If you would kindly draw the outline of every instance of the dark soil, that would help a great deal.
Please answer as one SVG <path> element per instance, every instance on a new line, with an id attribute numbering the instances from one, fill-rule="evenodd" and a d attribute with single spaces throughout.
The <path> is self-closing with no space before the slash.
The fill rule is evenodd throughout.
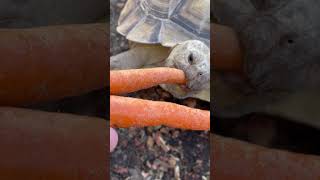
<path id="1" fill-rule="evenodd" d="M 110 170 L 111 180 L 117 180 L 124 179 L 137 180 L 144 179 L 148 180 L 159 179 L 167 180 L 176 179 L 186 179 L 191 180 L 195 179 L 200 180 L 209 179 L 210 163 L 210 155 L 209 132 L 204 132 L 188 131 L 160 126 L 158 127 L 119 129 L 117 129 L 119 136 L 119 144 L 116 149 L 111 155 Z M 174 98 L 168 93 L 163 90 L 159 87 L 155 87 L 149 89 L 129 94 L 129 96 L 145 99 L 173 102 L 202 109 L 210 109 L 210 104 L 194 99 L 179 100 Z M 125 38 L 116 32 L 117 20 L 122 8 L 125 4 L 125 0 L 111 0 L 111 7 L 110 18 L 111 24 L 110 31 L 111 37 L 111 43 L 110 50 L 113 55 L 124 51 L 128 49 L 128 43 Z"/>

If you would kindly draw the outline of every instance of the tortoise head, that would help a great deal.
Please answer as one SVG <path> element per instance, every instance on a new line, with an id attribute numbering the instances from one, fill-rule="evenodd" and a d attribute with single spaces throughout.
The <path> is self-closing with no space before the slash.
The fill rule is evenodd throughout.
<path id="1" fill-rule="evenodd" d="M 239 1 L 235 0 L 228 1 L 216 0 L 213 5 L 217 12 L 213 12 L 216 17 L 221 24 L 229 25 L 238 32 L 240 39 L 245 51 L 245 70 L 251 83 L 256 89 L 265 91 L 270 90 L 291 90 L 320 83 L 320 65 L 317 60 L 320 56 L 320 22 L 317 17 L 320 17 L 320 2 L 315 0 L 284 0 L 280 1 L 272 0 L 250 0 Z"/>
<path id="2" fill-rule="evenodd" d="M 210 80 L 210 49 L 206 45 L 206 44 L 198 40 L 189 40 L 184 42 L 180 43 L 173 47 L 171 52 L 165 62 L 167 67 L 173 67 L 184 71 L 187 78 L 187 88 L 194 91 L 201 90 L 206 86 L 207 86 Z"/>

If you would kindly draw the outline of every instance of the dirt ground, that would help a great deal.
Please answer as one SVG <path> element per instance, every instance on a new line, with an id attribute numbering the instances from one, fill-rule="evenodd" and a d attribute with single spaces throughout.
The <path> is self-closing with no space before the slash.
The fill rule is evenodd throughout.
<path id="1" fill-rule="evenodd" d="M 111 155 L 110 170 L 111 180 L 118 180 L 123 179 L 138 180 L 143 179 L 150 180 L 161 179 L 165 180 L 178 179 L 198 180 L 210 179 L 210 155 L 209 132 L 204 132 L 188 131 L 160 126 L 159 127 L 139 128 L 121 129 L 117 129 L 120 141 L 115 151 Z M 174 98 L 168 93 L 164 91 L 159 87 L 155 87 L 150 89 L 141 91 L 134 93 L 128 95 L 130 96 L 145 99 L 174 102 L 202 109 L 210 109 L 210 104 L 193 99 L 179 100 Z M 125 3 L 125 0 L 111 0 L 111 10 L 110 14 L 111 28 L 110 50 L 113 55 L 124 51 L 128 49 L 128 43 L 125 38 L 118 34 L 116 31 L 117 20 L 121 10 Z"/>

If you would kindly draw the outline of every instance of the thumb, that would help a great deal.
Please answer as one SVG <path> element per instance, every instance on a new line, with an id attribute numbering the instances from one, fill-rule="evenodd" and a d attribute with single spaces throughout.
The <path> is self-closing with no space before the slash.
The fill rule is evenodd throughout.
<path id="1" fill-rule="evenodd" d="M 116 131 L 112 128 L 110 128 L 110 152 L 112 152 L 115 148 L 118 142 L 118 135 Z"/>

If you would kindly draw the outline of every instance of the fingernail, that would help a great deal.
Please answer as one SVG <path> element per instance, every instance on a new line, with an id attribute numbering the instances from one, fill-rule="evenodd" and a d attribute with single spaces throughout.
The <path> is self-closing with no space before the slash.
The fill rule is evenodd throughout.
<path id="1" fill-rule="evenodd" d="M 115 148 L 118 142 L 118 135 L 116 131 L 112 128 L 110 128 L 110 152 L 112 152 Z"/>

